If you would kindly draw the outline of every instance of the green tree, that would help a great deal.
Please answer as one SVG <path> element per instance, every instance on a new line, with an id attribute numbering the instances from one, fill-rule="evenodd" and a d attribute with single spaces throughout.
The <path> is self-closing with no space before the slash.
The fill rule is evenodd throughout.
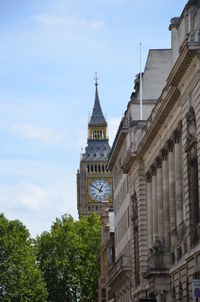
<path id="1" fill-rule="evenodd" d="M 99 262 L 99 258 L 101 239 L 101 229 L 100 218 L 95 214 L 86 218 L 82 218 L 78 221 L 74 221 L 72 217 L 65 215 L 55 221 L 52 226 L 50 232 L 45 232 L 39 237 L 37 239 L 38 263 L 43 271 L 46 282 L 49 295 L 48 297 L 48 301 L 55 302 L 74 302 L 78 301 L 83 302 L 94 302 L 98 301 L 98 278 L 100 271 Z"/>
<path id="2" fill-rule="evenodd" d="M 36 262 L 35 250 L 34 249 L 33 242 L 28 231 L 22 223 L 18 220 L 8 221 L 2 213 L 0 216 L 0 301 L 5 302 L 46 302 L 47 292 L 41 270 Z"/>

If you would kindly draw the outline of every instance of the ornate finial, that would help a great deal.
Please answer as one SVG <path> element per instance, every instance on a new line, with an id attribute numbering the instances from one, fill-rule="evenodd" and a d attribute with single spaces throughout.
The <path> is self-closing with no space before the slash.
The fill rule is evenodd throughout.
<path id="1" fill-rule="evenodd" d="M 98 77 L 97 72 L 95 72 L 95 77 L 94 78 L 96 87 L 97 85 L 98 87 L 98 82 L 99 78 Z"/>

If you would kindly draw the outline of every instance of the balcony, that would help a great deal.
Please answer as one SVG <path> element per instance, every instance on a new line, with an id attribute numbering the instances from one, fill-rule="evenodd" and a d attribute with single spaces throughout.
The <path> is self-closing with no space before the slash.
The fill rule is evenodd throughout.
<path id="1" fill-rule="evenodd" d="M 131 268 L 131 258 L 128 256 L 121 256 L 109 272 L 108 280 L 109 278 L 108 286 L 112 286 L 119 280 L 121 283 L 123 279 L 127 279 L 130 278 Z"/>

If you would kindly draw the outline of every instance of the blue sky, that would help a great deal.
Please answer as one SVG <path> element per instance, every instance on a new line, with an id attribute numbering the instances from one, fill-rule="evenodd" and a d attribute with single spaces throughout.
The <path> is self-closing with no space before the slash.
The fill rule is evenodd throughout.
<path id="1" fill-rule="evenodd" d="M 10 219 L 18 218 L 27 226 L 33 236 L 49 229 L 52 222 L 58 217 L 65 213 L 71 214 L 77 219 L 76 200 L 76 172 L 79 166 L 80 154 L 81 147 L 85 147 L 87 134 L 87 126 L 88 118 L 92 111 L 94 96 L 94 74 L 97 70 L 99 77 L 99 94 L 103 111 L 106 115 L 109 125 L 110 140 L 112 141 L 120 119 L 126 107 L 133 89 L 135 74 L 139 72 L 139 41 L 142 45 L 143 68 L 149 48 L 170 48 L 170 33 L 168 29 L 170 19 L 175 16 L 179 16 L 187 1 L 135 0 L 8 0 L 0 2 L 0 139 L 1 143 L 0 154 L 0 209 Z"/>

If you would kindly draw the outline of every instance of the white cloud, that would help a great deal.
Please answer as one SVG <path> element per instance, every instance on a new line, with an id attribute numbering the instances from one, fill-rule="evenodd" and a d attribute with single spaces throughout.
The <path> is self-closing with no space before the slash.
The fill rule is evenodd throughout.
<path id="1" fill-rule="evenodd" d="M 50 201 L 47 193 L 43 188 L 35 184 L 27 184 L 26 186 L 22 185 L 23 186 L 19 187 L 19 190 L 17 198 L 21 204 L 23 206 L 28 209 L 35 211 L 39 211 L 41 209 L 48 208 L 49 204 L 50 206 Z"/>
<path id="2" fill-rule="evenodd" d="M 7 184 L 0 183 L 0 212 L 3 212 L 8 219 L 18 219 L 22 221 L 30 231 L 33 237 L 46 230 L 49 230 L 53 221 L 57 218 L 66 213 L 71 214 L 77 220 L 76 201 L 76 188 L 75 171 L 72 178 L 72 173 L 71 171 L 62 179 L 56 176 L 54 181 L 52 180 L 45 182 L 41 185 L 39 185 L 34 182 L 23 181 Z"/>
<path id="3" fill-rule="evenodd" d="M 24 124 L 20 125 L 13 125 L 11 129 L 12 133 L 13 133 L 19 137 L 26 139 L 32 140 L 36 140 L 46 144 L 56 144 L 64 141 L 68 138 L 67 137 L 66 133 L 58 132 L 57 130 L 50 128 L 40 128 L 32 124 Z"/>
<path id="4" fill-rule="evenodd" d="M 41 14 L 41 15 L 34 16 L 32 19 L 45 26 L 54 26 L 61 25 L 74 26 L 76 24 L 74 19 L 72 17 L 68 16 L 53 16 Z"/>
<path id="5" fill-rule="evenodd" d="M 95 29 L 99 29 L 104 27 L 105 25 L 104 21 L 99 20 L 91 22 L 91 28 Z"/>
<path id="6" fill-rule="evenodd" d="M 100 29 L 104 27 L 105 25 L 104 21 L 102 20 L 92 20 L 92 21 L 81 18 L 74 17 L 70 16 L 55 16 L 49 15 L 42 14 L 32 17 L 32 19 L 36 21 L 43 26 L 47 27 L 51 27 L 62 26 L 70 28 L 78 27 L 82 27 L 94 30 Z"/>
<path id="7" fill-rule="evenodd" d="M 109 141 L 110 145 L 112 146 L 114 140 L 116 135 L 117 131 L 118 130 L 121 119 L 121 117 L 112 117 L 114 118 L 110 118 L 108 121 L 108 125 Z"/>
<path id="8" fill-rule="evenodd" d="M 46 209 L 48 208 L 50 204 L 50 200 L 47 192 L 40 186 L 33 183 L 23 182 L 19 183 L 14 186 L 4 185 L 0 184 L 0 202 L 1 208 L 18 209 L 24 210 L 39 211 L 42 209 Z"/>

